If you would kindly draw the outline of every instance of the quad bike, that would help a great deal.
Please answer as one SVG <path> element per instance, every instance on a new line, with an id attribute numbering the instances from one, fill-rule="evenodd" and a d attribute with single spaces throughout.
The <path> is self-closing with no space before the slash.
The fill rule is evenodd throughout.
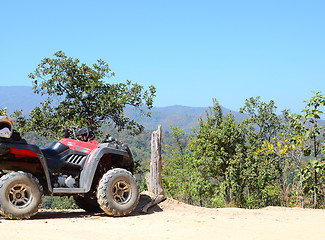
<path id="1" fill-rule="evenodd" d="M 19 133 L 12 129 L 12 122 L 4 120 L 0 116 L 0 129 L 7 128 L 11 134 L 8 136 L 8 131 L 0 132 L 0 175 L 2 174 L 0 181 L 0 213 L 5 217 L 12 219 L 27 219 L 36 214 L 41 206 L 44 195 L 55 196 L 73 196 L 78 206 L 87 211 L 93 212 L 102 211 L 111 216 L 124 216 L 130 214 L 137 206 L 139 199 L 139 188 L 133 174 L 134 162 L 132 153 L 127 145 L 108 137 L 101 144 L 94 140 L 95 136 L 88 128 L 79 129 L 75 127 L 69 127 L 66 131 L 66 137 L 57 142 L 53 142 L 49 147 L 42 149 L 35 145 L 29 144 L 22 138 Z"/>

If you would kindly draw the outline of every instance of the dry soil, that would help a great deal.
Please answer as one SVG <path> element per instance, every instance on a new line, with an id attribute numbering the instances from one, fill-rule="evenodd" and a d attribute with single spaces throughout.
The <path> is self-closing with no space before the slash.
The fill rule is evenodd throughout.
<path id="1" fill-rule="evenodd" d="M 268 207 L 263 209 L 253 210 L 234 208 L 211 209 L 192 206 L 169 199 L 149 209 L 147 214 L 141 213 L 140 209 L 147 196 L 143 194 L 138 208 L 128 217 L 109 217 L 103 213 L 91 214 L 87 213 L 82 210 L 42 210 L 30 220 L 8 220 L 0 217 L 0 240 L 28 239 L 39 240 L 62 240 L 85 239 L 89 240 L 120 239 L 189 239 L 256 239 L 260 240 L 267 239 L 314 239 L 325 239 L 325 210 L 275 207 Z"/>

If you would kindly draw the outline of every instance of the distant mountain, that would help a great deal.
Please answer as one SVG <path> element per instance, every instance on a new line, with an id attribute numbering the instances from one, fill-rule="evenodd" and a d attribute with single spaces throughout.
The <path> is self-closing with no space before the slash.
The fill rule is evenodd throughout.
<path id="1" fill-rule="evenodd" d="M 174 106 L 160 107 L 156 107 L 153 109 L 157 112 L 171 113 L 173 114 L 177 113 L 178 114 L 201 114 L 205 112 L 208 108 L 206 107 L 191 107 L 179 105 L 172 105 Z"/>
<path id="2" fill-rule="evenodd" d="M 187 132 L 189 132 L 194 128 L 198 128 L 198 120 L 201 116 L 203 120 L 206 119 L 206 111 L 209 110 L 209 107 L 192 107 L 177 105 L 172 106 L 164 107 L 154 107 L 152 110 L 151 118 L 139 117 L 136 112 L 129 110 L 127 113 L 127 115 L 144 125 L 146 129 L 151 130 L 156 128 L 160 124 L 164 130 L 170 130 L 170 125 L 178 126 Z M 235 120 L 241 122 L 245 117 L 245 115 L 235 111 L 231 111 L 235 118 Z M 222 107 L 224 113 L 230 112 L 230 110 Z"/>
<path id="3" fill-rule="evenodd" d="M 0 86 L 0 108 L 2 108 L 7 107 L 8 111 L 9 114 L 13 113 L 16 110 L 24 109 L 23 110 L 24 113 L 28 113 L 41 101 L 42 97 L 38 94 L 34 94 L 32 88 L 28 86 Z"/>
<path id="4" fill-rule="evenodd" d="M 175 106 L 161 107 L 154 107 L 152 110 L 152 114 L 151 118 L 141 117 L 138 112 L 129 108 L 126 109 L 126 115 L 144 125 L 147 130 L 156 129 L 159 124 L 162 125 L 163 130 L 170 130 L 170 125 L 176 126 L 176 125 L 188 132 L 191 131 L 193 127 L 197 127 L 200 116 L 205 120 L 205 111 L 209 109 L 209 107 L 193 107 L 174 105 Z M 25 86 L 14 86 L 8 87 L 0 86 L 0 108 L 7 107 L 9 115 L 16 110 L 23 109 L 24 114 L 27 114 L 44 98 L 37 94 L 34 94 L 31 87 Z M 242 121 L 245 117 L 244 115 L 237 112 L 231 111 L 237 121 Z M 229 112 L 230 110 L 222 107 L 224 113 Z"/>

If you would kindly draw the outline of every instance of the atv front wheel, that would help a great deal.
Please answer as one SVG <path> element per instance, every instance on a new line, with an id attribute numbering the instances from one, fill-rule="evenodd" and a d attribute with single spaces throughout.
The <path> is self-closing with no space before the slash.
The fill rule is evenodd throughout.
<path id="1" fill-rule="evenodd" d="M 97 192 L 97 196 L 98 202 L 102 210 L 107 214 L 113 216 L 125 216 L 131 213 L 136 207 L 139 201 L 139 188 L 136 181 L 135 177 L 128 171 L 120 168 L 116 168 L 108 171 L 103 176 L 99 183 Z"/>
<path id="2" fill-rule="evenodd" d="M 43 194 L 43 190 L 37 178 L 33 177 L 32 174 L 19 171 L 20 172 L 12 172 L 5 175 L 0 178 L 0 214 L 10 219 L 27 219 L 36 214 L 41 206 L 42 202 Z"/>

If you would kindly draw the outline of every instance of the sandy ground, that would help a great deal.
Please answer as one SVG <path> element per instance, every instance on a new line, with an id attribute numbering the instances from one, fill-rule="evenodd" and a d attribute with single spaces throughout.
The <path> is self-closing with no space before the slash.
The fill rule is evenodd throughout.
<path id="1" fill-rule="evenodd" d="M 89 240 L 110 239 L 203 239 L 293 239 L 325 239 L 325 210 L 320 210 L 293 208 L 270 207 L 256 210 L 251 210 L 234 208 L 210 209 L 191 206 L 168 199 L 158 205 L 150 208 L 148 214 L 142 214 L 138 207 L 132 215 L 125 217 L 109 217 L 102 213 L 92 214 L 87 213 L 82 210 L 42 210 L 30 220 L 8 220 L 0 217 L 0 240 L 26 239 L 41 240 L 49 239 L 62 240 L 85 239 Z"/>

